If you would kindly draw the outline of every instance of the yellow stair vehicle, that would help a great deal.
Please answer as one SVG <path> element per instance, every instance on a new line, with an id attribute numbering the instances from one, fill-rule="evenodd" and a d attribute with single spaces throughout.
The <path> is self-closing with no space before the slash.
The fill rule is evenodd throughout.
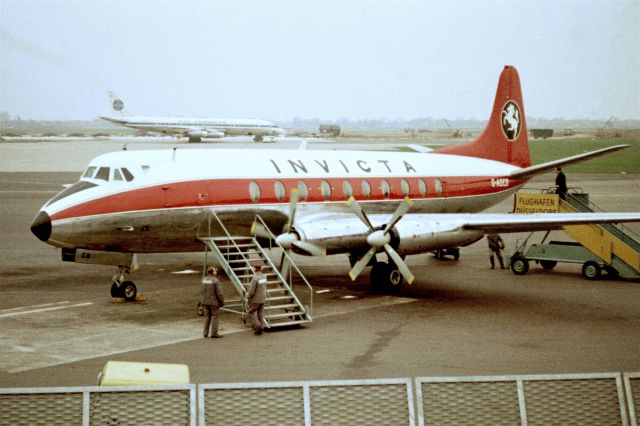
<path id="1" fill-rule="evenodd" d="M 574 225 L 564 227 L 564 232 L 576 242 L 564 242 L 552 241 L 548 244 L 543 244 L 549 234 L 547 233 L 540 244 L 534 244 L 526 248 L 530 235 L 511 257 L 510 263 L 512 271 L 518 275 L 527 274 L 530 260 L 540 263 L 544 269 L 552 269 L 559 262 L 583 263 L 582 272 L 586 279 L 599 279 L 604 271 L 609 275 L 633 279 L 640 279 L 640 238 L 627 227 L 611 224 Z M 545 206 L 547 212 L 553 211 L 564 213 L 603 211 L 588 200 L 588 194 L 573 191 L 566 194 L 565 200 L 554 194 L 534 194 L 520 193 L 516 194 L 516 213 L 519 205 L 531 205 L 536 204 Z M 530 196 L 535 202 L 527 201 Z"/>

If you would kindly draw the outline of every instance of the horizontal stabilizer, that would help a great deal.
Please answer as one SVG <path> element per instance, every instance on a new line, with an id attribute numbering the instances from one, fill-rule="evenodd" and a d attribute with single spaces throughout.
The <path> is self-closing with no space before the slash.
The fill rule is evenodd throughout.
<path id="1" fill-rule="evenodd" d="M 433 149 L 426 147 L 422 145 L 414 144 L 408 144 L 407 146 L 414 151 L 422 153 L 428 153 L 432 151 L 433 151 Z"/>
<path id="2" fill-rule="evenodd" d="M 605 148 L 570 157 L 528 167 L 511 172 L 510 177 L 516 179 L 524 179 L 553 170 L 555 168 L 577 163 L 591 158 L 614 152 L 623 149 L 627 148 L 631 145 L 625 144 Z"/>

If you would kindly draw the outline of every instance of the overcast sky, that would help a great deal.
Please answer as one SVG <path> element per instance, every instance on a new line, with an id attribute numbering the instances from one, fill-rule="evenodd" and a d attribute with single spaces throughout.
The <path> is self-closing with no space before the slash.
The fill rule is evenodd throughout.
<path id="1" fill-rule="evenodd" d="M 489 114 L 499 73 L 505 64 L 515 65 L 520 72 L 527 115 L 540 118 L 640 119 L 640 1 L 630 1 L 358 1 L 66 1 L 0 0 L 0 110 L 31 119 L 90 119 L 111 113 L 105 92 L 115 89 L 133 114 L 257 118 L 288 122 L 292 117 L 332 119 L 444 117 L 486 119 Z"/>

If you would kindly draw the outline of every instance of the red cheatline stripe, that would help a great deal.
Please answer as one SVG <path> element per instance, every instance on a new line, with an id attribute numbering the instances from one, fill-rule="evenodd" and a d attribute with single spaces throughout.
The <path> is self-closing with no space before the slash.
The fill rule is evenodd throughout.
<path id="1" fill-rule="evenodd" d="M 478 177 L 442 177 L 444 178 L 428 177 L 384 178 L 378 177 L 356 178 L 338 178 L 236 179 L 222 179 L 200 180 L 169 183 L 122 192 L 105 196 L 70 207 L 52 215 L 52 220 L 58 220 L 95 215 L 169 208 L 238 205 L 246 205 L 288 203 L 290 190 L 297 187 L 300 181 L 305 182 L 309 191 L 306 202 L 337 202 L 346 200 L 343 190 L 343 181 L 348 181 L 351 185 L 353 196 L 358 200 L 366 200 L 371 201 L 384 200 L 381 189 L 382 180 L 387 180 L 391 189 L 389 199 L 401 200 L 404 196 L 402 185 L 404 179 L 409 185 L 409 197 L 415 199 L 450 197 L 475 196 L 500 192 L 518 185 L 522 181 L 508 180 L 508 186 L 495 186 L 495 182 L 502 178 Z M 251 182 L 256 182 L 260 188 L 260 197 L 256 203 L 250 198 L 249 186 Z M 328 200 L 322 196 L 321 181 L 327 181 L 331 187 L 331 195 Z M 287 194 L 281 199 L 276 196 L 275 181 L 281 181 Z M 368 198 L 363 195 L 362 188 L 363 179 L 370 183 L 371 194 Z M 419 179 L 423 179 L 427 187 L 426 197 L 419 193 Z M 436 191 L 436 179 L 441 181 L 444 193 L 440 196 Z"/>

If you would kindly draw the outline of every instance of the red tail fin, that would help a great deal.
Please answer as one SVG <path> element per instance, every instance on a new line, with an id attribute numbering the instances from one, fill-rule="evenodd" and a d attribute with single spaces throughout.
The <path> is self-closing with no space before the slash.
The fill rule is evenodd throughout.
<path id="1" fill-rule="evenodd" d="M 492 113 L 486 127 L 477 139 L 471 142 L 443 148 L 433 151 L 433 153 L 451 154 L 469 156 L 499 161 L 516 165 L 520 167 L 530 167 L 530 156 L 523 101 L 518 73 L 514 66 L 505 66 L 501 74 L 498 85 Z"/>

